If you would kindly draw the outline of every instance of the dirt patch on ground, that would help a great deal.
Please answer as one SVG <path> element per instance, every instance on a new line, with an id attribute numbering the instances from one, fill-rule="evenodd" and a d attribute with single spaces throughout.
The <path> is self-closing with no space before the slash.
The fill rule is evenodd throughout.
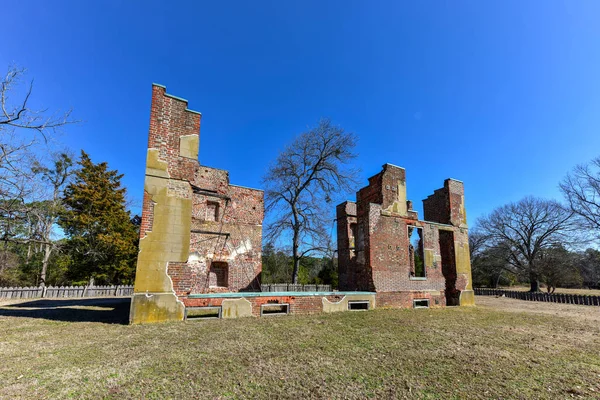
<path id="1" fill-rule="evenodd" d="M 501 311 L 525 313 L 532 313 L 540 315 L 550 315 L 562 317 L 573 318 L 579 320 L 587 320 L 596 322 L 600 322 L 600 307 L 596 306 L 589 306 L 551 303 L 519 300 L 504 297 L 482 296 L 476 296 L 476 302 L 477 306 L 493 309 L 496 311 Z"/>

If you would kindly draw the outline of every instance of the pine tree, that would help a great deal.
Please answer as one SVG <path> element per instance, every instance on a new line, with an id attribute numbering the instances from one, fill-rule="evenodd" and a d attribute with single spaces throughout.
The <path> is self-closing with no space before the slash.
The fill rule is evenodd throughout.
<path id="1" fill-rule="evenodd" d="M 138 239 L 135 226 L 131 221 L 130 213 L 126 209 L 125 199 L 126 189 L 120 186 L 122 175 L 115 170 L 109 170 L 106 162 L 95 164 L 83 150 L 79 162 L 80 168 L 75 174 L 75 180 L 65 188 L 64 201 L 66 210 L 59 220 L 60 225 L 69 239 L 68 249 L 72 262 L 69 273 L 72 280 L 81 282 L 93 279 L 96 283 L 119 284 L 132 282 L 134 278 Z"/>

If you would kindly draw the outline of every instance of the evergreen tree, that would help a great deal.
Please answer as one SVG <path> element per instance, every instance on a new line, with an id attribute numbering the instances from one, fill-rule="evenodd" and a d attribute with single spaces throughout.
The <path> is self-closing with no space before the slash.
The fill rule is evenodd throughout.
<path id="1" fill-rule="evenodd" d="M 131 221 L 130 215 L 126 208 L 125 199 L 126 189 L 120 186 L 122 175 L 115 170 L 109 170 L 106 162 L 95 164 L 83 150 L 79 162 L 80 168 L 75 174 L 75 180 L 65 188 L 64 201 L 66 210 L 60 218 L 59 223 L 69 238 L 68 249 L 71 260 L 69 274 L 74 283 L 81 283 L 93 279 L 96 283 L 111 284 L 131 283 L 134 277 L 138 238 L 135 225 Z"/>

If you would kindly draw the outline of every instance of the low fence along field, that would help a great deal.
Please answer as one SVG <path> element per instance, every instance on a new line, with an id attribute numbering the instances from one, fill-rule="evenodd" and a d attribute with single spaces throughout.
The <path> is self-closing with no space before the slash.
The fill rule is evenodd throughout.
<path id="1" fill-rule="evenodd" d="M 297 284 L 278 283 L 276 284 L 261 284 L 261 292 L 331 292 L 332 290 L 331 285 L 327 285 L 305 284 L 307 285 Z"/>
<path id="2" fill-rule="evenodd" d="M 475 288 L 474 290 L 476 295 L 491 296 L 504 296 L 504 297 L 530 301 L 534 301 L 560 303 L 581 305 L 600 306 L 600 296 L 594 295 L 583 295 L 575 294 L 553 293 L 553 294 L 538 292 L 527 292 L 498 289 L 486 288 Z"/>
<path id="3" fill-rule="evenodd" d="M 27 287 L 14 287 L 0 288 L 0 299 L 16 299 L 39 298 L 74 298 L 97 297 L 110 297 L 131 296 L 133 293 L 133 286 L 118 286 L 67 286 Z"/>
<path id="4" fill-rule="evenodd" d="M 74 298 L 97 297 L 108 297 L 133 296 L 133 286 L 112 286 L 61 286 L 33 287 L 10 287 L 0 288 L 0 299 L 17 299 L 40 298 Z M 287 284 L 265 284 L 261 285 L 261 291 L 266 292 L 328 292 L 332 291 L 331 285 L 313 285 Z"/>

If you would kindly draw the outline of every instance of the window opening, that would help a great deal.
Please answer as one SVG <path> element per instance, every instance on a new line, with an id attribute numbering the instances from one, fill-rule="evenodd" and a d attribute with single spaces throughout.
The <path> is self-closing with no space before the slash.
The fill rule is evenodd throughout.
<path id="1" fill-rule="evenodd" d="M 219 203 L 215 202 L 208 201 L 206 207 L 206 221 L 218 221 L 219 219 Z"/>
<path id="2" fill-rule="evenodd" d="M 211 264 L 209 276 L 209 287 L 228 287 L 228 264 L 225 262 L 212 262 Z"/>
<path id="3" fill-rule="evenodd" d="M 408 226 L 409 248 L 409 252 L 410 274 L 411 278 L 420 279 L 426 279 L 426 272 L 423 247 L 423 229 L 415 226 Z"/>

